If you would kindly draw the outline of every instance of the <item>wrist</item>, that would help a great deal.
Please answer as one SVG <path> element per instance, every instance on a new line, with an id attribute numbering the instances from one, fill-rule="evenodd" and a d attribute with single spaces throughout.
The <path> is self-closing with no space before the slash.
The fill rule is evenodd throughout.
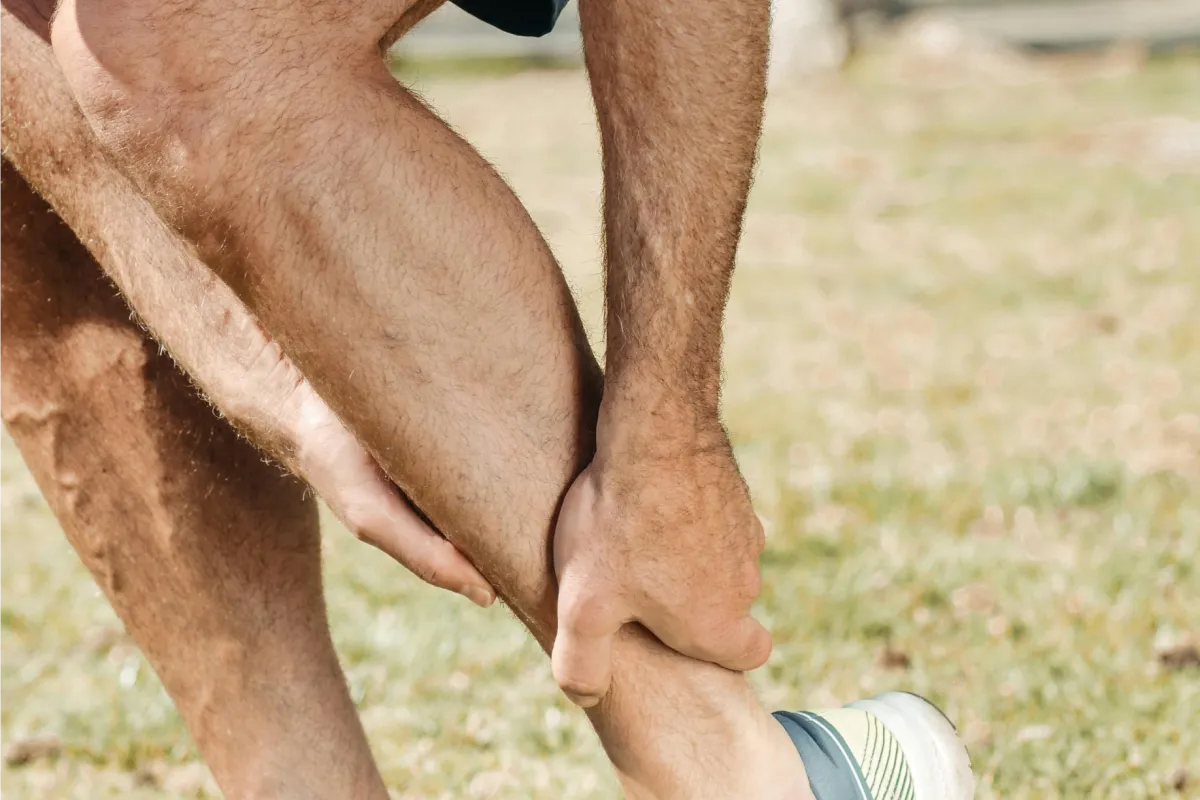
<path id="1" fill-rule="evenodd" d="M 601 462 L 633 457 L 642 458 L 671 457 L 727 445 L 727 436 L 720 421 L 717 401 L 658 381 L 632 383 L 606 381 L 597 423 L 597 457 Z"/>
<path id="2" fill-rule="evenodd" d="M 325 403 L 306 380 L 302 380 L 288 397 L 285 410 L 279 417 L 279 434 L 281 441 L 286 442 L 286 451 L 282 454 L 285 465 L 295 474 L 309 481 L 332 456 L 341 437 L 347 433 L 340 420 Z"/>
<path id="3" fill-rule="evenodd" d="M 628 411 L 643 409 L 649 413 L 717 418 L 720 395 L 720 375 L 719 356 L 702 358 L 686 353 L 673 353 L 664 347 L 662 352 L 639 356 L 610 352 L 606 361 L 603 399 L 608 405 Z"/>
<path id="4" fill-rule="evenodd" d="M 295 474 L 302 474 L 305 462 L 312 458 L 312 453 L 303 452 L 306 442 L 305 428 L 311 427 L 315 410 L 311 408 L 314 395 L 305 381 L 289 387 L 243 374 L 229 379 L 219 388 L 208 392 L 209 398 L 235 429 L 241 432 L 266 455 Z"/>
<path id="5" fill-rule="evenodd" d="M 623 341 L 623 337 L 610 333 L 606 355 L 605 372 L 606 394 L 629 399 L 636 403 L 652 401 L 667 405 L 685 405 L 715 415 L 719 402 L 721 376 L 720 347 L 710 343 L 704 347 L 676 339 L 690 339 L 692 333 L 676 326 L 676 335 L 639 336 L 642 341 L 656 341 L 653 346 Z M 607 328 L 612 331 L 616 326 L 611 320 Z"/>

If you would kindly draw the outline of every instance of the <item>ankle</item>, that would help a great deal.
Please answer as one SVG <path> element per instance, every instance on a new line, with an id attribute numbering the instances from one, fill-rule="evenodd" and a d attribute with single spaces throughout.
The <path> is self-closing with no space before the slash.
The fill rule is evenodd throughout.
<path id="1" fill-rule="evenodd" d="M 590 715 L 629 799 L 638 800 L 681 800 L 700 797 L 748 797 L 799 800 L 810 797 L 807 780 L 800 757 L 779 723 L 762 707 L 743 675 L 681 657 L 656 642 L 641 642 L 622 660 L 610 693 Z"/>
<path id="2" fill-rule="evenodd" d="M 759 714 L 752 718 L 725 717 L 719 726 L 716 718 L 684 711 L 655 726 L 646 727 L 665 732 L 656 746 L 630 758 L 628 753 L 619 755 L 605 744 L 629 800 L 693 800 L 712 797 L 753 798 L 757 800 L 812 800 L 803 761 L 783 729 L 765 710 L 759 709 Z"/>
<path id="3" fill-rule="evenodd" d="M 364 740 L 351 739 L 335 725 L 298 730 L 294 714 L 277 722 L 256 721 L 246 726 L 245 734 L 234 741 L 207 739 L 201 749 L 224 796 L 250 800 L 287 800 L 291 798 L 354 798 L 358 800 L 387 800 L 389 795 Z M 329 731 L 334 741 L 321 741 L 320 736 Z"/>

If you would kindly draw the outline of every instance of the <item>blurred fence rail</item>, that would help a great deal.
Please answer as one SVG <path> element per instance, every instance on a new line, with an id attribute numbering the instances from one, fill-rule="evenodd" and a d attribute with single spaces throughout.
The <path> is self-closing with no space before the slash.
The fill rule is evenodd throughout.
<path id="1" fill-rule="evenodd" d="M 935 9 L 965 27 L 999 40 L 1029 46 L 1064 47 L 1098 45 L 1116 41 L 1130 41 L 1165 44 L 1200 40 L 1200 0 L 1006 0 L 905 0 L 903 5 L 911 9 Z"/>

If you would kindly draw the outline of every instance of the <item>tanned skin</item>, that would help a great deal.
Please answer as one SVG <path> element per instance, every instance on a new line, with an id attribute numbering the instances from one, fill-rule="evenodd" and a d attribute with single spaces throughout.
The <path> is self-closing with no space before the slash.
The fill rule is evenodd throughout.
<path id="1" fill-rule="evenodd" d="M 129 308 L 70 231 L 5 161 L 0 190 L 2 320 L 0 343 L 3 420 L 70 542 L 165 685 L 227 798 L 387 798 L 346 686 L 328 633 L 322 592 L 317 508 L 303 484 L 270 464 L 211 409 L 158 346 L 130 318 Z M 5 36 L 5 65 L 14 56 Z"/>
<path id="2" fill-rule="evenodd" d="M 37 7 L 14 5 L 0 13 L 3 42 L 3 320 L 3 420 L 70 541 L 165 684 L 226 797 L 387 797 L 329 639 L 322 594 L 316 507 L 308 491 L 246 442 L 247 434 L 311 483 L 358 534 L 442 584 L 467 579 L 483 580 L 464 558 L 428 529 L 281 353 L 258 330 L 244 308 L 157 218 L 104 157 L 69 96 L 46 41 L 49 23 Z M 175 355 L 227 414 L 220 419 L 140 326 L 88 250 L 8 161 L 11 156 L 70 217 L 113 276 L 176 343 Z"/>
<path id="3" fill-rule="evenodd" d="M 309 482 L 351 532 L 388 553 L 434 585 L 461 592 L 485 607 L 495 594 L 473 566 L 414 512 L 402 495 L 235 296 L 154 213 L 150 206 L 104 155 L 71 97 L 48 45 L 49 25 L 45 9 L 9 0 L 3 12 L 3 90 L 5 101 L 2 122 L 4 157 L 24 173 L 61 212 L 147 326 L 227 420 L 288 469 Z"/>
<path id="4" fill-rule="evenodd" d="M 580 10 L 585 52 L 603 144 L 607 319 L 606 387 L 598 421 L 596 458 L 569 492 L 555 540 L 560 619 L 553 666 L 560 684 L 586 705 L 602 697 L 610 682 L 614 636 L 622 625 L 637 620 L 678 652 L 743 671 L 762 665 L 770 654 L 770 634 L 749 615 L 760 588 L 757 560 L 765 539 L 719 418 L 721 328 L 762 119 L 768 23 L 768 4 L 617 0 L 583 1 Z"/>
<path id="5" fill-rule="evenodd" d="M 60 10 L 53 33 L 56 55 L 99 140 L 159 213 L 232 288 L 389 474 L 498 590 L 548 651 L 559 632 L 556 557 L 566 583 L 587 589 L 586 575 L 568 575 L 574 562 L 604 565 L 620 583 L 567 603 L 570 635 L 611 650 L 611 673 L 598 682 L 563 680 L 588 711 L 630 797 L 710 796 L 808 797 L 807 783 L 795 750 L 737 672 L 681 655 L 660 638 L 731 667 L 751 667 L 765 659 L 769 645 L 746 613 L 757 588 L 755 560 L 762 540 L 716 416 L 716 400 L 693 397 L 694 380 L 647 380 L 641 368 L 614 367 L 613 388 L 602 400 L 600 375 L 559 270 L 524 209 L 485 162 L 385 72 L 378 47 L 412 8 L 404 3 L 243 3 L 193 0 L 166 5 L 139 0 L 81 1 Z M 726 248 L 697 265 L 688 259 L 688 234 L 660 224 L 659 211 L 620 194 L 640 189 L 612 174 L 612 163 L 667 163 L 667 151 L 704 165 L 670 115 L 644 147 L 614 158 L 606 141 L 609 253 L 645 257 L 643 247 L 614 245 L 614 207 L 630 203 L 636 224 L 628 234 L 663 256 L 654 281 L 627 281 L 610 265 L 610 293 L 693 281 L 712 321 L 678 334 L 690 342 L 708 329 L 715 368 L 720 320 L 747 178 L 695 202 L 719 221 L 730 204 L 729 229 L 710 236 Z M 628 32 L 623 44 L 643 53 L 653 31 L 679 24 L 696 58 L 719 26 L 697 31 L 685 20 L 697 7 L 668 2 L 654 25 L 635 26 L 631 9 L 584 15 L 587 40 L 610 24 Z M 588 626 L 589 615 L 613 598 L 629 607 L 616 615 L 661 628 Z M 629 61 L 590 45 L 589 67 L 629 79 Z M 664 328 L 656 317 L 626 342 L 620 364 L 651 364 L 630 354 Z M 698 574 L 717 603 L 691 609 L 664 586 L 696 591 Z M 749 75 L 748 98 L 759 92 L 757 68 L 698 72 L 723 84 Z M 552 554 L 552 534 L 562 499 L 574 482 L 561 522 L 572 547 Z M 667 81 L 693 81 L 690 59 L 663 60 Z M 741 146 L 748 177 L 757 127 L 752 107 Z M 655 188 L 678 203 L 700 173 L 684 170 L 682 184 Z M 669 490 L 651 481 L 636 499 L 630 491 L 650 471 L 674 475 Z M 711 524 L 676 498 L 696 497 L 720 512 Z M 700 123 L 726 105 L 724 98 L 708 95 L 693 112 Z M 727 652 L 712 645 L 711 628 L 745 637 Z M 717 61 L 760 56 L 727 52 L 718 41 L 707 56 Z M 752 34 L 764 14 L 733 15 Z M 714 3 L 700 18 L 725 17 Z M 678 507 L 678 520 L 653 517 Z M 646 297 L 628 308 L 652 308 Z"/>

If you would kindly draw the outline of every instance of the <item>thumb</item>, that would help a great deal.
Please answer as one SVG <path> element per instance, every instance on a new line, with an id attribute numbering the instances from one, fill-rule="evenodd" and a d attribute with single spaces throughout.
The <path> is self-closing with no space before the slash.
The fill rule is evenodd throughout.
<path id="1" fill-rule="evenodd" d="M 584 708 L 589 708 L 597 704 L 607 692 L 611 682 L 613 641 L 625 620 L 615 599 L 574 584 L 567 576 L 560 585 L 558 628 L 552 654 L 552 669 L 556 682 L 572 702 Z"/>

